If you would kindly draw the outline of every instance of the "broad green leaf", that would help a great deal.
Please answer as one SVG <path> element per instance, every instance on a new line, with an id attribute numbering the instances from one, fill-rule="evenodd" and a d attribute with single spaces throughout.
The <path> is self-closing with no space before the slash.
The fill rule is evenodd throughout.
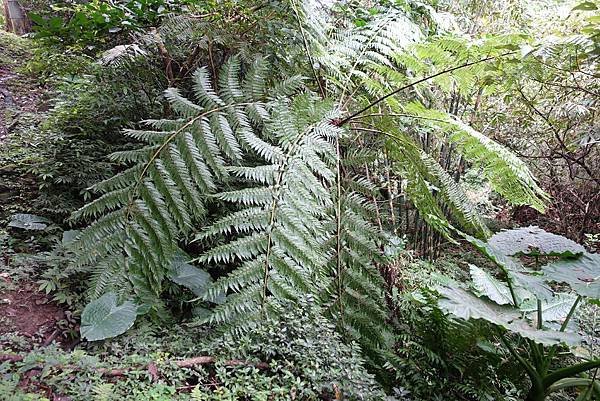
<path id="1" fill-rule="evenodd" d="M 494 249 L 507 256 L 524 255 L 529 255 L 534 256 L 539 255 L 568 257 L 572 257 L 580 255 L 586 251 L 584 247 L 569 239 L 559 235 L 549 233 L 538 227 L 533 226 L 509 230 L 505 230 L 495 234 L 489 239 L 488 244 Z"/>
<path id="2" fill-rule="evenodd" d="M 522 270 L 523 268 L 522 264 L 517 260 L 506 255 L 498 249 L 488 243 L 466 234 L 459 231 L 457 231 L 459 234 L 502 269 L 504 272 Z"/>
<path id="3" fill-rule="evenodd" d="M 547 281 L 554 281 L 560 283 L 566 283 L 576 292 L 580 295 L 595 299 L 600 299 L 600 254 L 595 254 L 586 253 L 577 259 L 567 260 L 562 260 L 551 263 L 541 268 Z"/>
<path id="4" fill-rule="evenodd" d="M 125 332 L 132 326 L 135 321 L 137 313 L 137 307 L 134 303 L 127 301 L 120 305 L 117 305 L 117 295 L 111 292 L 105 294 L 101 297 L 89 303 L 84 309 L 81 316 L 81 325 L 80 330 L 81 336 L 89 341 L 96 341 L 117 336 Z"/>
<path id="5" fill-rule="evenodd" d="M 513 304 L 513 300 L 508 286 L 485 271 L 474 265 L 470 264 L 470 274 L 473 281 L 473 285 L 478 294 L 479 295 L 483 295 L 500 305 Z"/>
<path id="6" fill-rule="evenodd" d="M 581 336 L 574 333 L 563 332 L 552 330 L 540 330 L 534 327 L 526 321 L 520 318 L 521 314 L 517 309 L 506 306 L 498 305 L 492 302 L 479 298 L 473 294 L 463 289 L 454 287 L 438 287 L 437 290 L 443 297 L 439 300 L 439 305 L 441 309 L 457 317 L 465 320 L 474 319 L 481 319 L 505 328 L 510 331 L 541 344 L 548 345 L 560 344 L 575 345 L 581 343 Z"/>
<path id="7" fill-rule="evenodd" d="M 552 299 L 546 301 L 542 301 L 542 317 L 544 321 L 562 322 L 567 316 L 577 297 L 571 294 L 560 293 L 555 295 Z M 520 309 L 525 312 L 537 312 L 537 301 L 535 300 L 530 300 L 521 306 Z"/>
<path id="8" fill-rule="evenodd" d="M 581 343 L 582 337 L 576 333 L 566 332 L 562 332 L 555 330 L 541 330 L 534 327 L 521 319 L 508 325 L 508 330 L 514 333 L 518 334 L 535 342 L 546 346 L 553 345 L 563 344 L 571 346 L 575 346 Z"/>
<path id="9" fill-rule="evenodd" d="M 519 302 L 535 297 L 541 300 L 549 300 L 553 298 L 554 294 L 550 287 L 545 282 L 543 276 L 541 276 L 539 272 L 519 271 L 510 271 L 507 273 L 515 289 Z"/>
<path id="10" fill-rule="evenodd" d="M 45 229 L 50 222 L 49 220 L 43 217 L 31 214 L 20 214 L 22 213 L 12 215 L 8 226 L 11 227 L 29 230 L 41 230 Z"/>
<path id="11" fill-rule="evenodd" d="M 178 256 L 174 258 L 171 266 L 170 275 L 171 280 L 176 283 L 190 289 L 195 295 L 200 296 L 204 294 L 207 287 L 212 281 L 210 274 L 205 271 L 185 262 L 185 258 L 181 256 Z"/>
<path id="12" fill-rule="evenodd" d="M 505 306 L 498 305 L 492 302 L 482 299 L 463 289 L 454 287 L 441 286 L 436 289 L 443 296 L 439 301 L 439 305 L 441 309 L 457 317 L 465 320 L 474 319 L 482 319 L 494 324 L 507 328 L 511 325 L 509 324 L 520 317 L 520 313 L 517 309 Z"/>

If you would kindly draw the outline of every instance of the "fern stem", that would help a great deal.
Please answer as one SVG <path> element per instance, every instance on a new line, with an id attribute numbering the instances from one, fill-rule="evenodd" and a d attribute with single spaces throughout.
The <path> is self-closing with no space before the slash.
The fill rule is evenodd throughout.
<path id="1" fill-rule="evenodd" d="M 271 205 L 271 214 L 269 224 L 269 233 L 268 238 L 267 249 L 265 255 L 265 263 L 263 281 L 262 293 L 261 304 L 261 308 L 264 313 L 265 309 L 265 304 L 267 297 L 268 284 L 269 268 L 269 260 L 272 248 L 272 237 L 273 227 L 275 219 L 275 215 L 277 206 L 277 199 L 275 196 Z M 280 183 L 283 172 L 281 172 L 278 179 Z"/>
<path id="2" fill-rule="evenodd" d="M 343 331 L 345 326 L 344 319 L 344 314 L 342 298 L 343 292 L 342 273 L 342 240 L 341 242 L 342 228 L 341 201 L 342 194 L 341 179 L 341 158 L 339 140 L 339 134 L 336 137 L 336 171 L 337 179 L 336 188 L 337 192 L 336 207 L 336 259 L 337 281 L 338 302 L 340 315 L 341 326 Z"/>
<path id="3" fill-rule="evenodd" d="M 270 260 L 269 262 L 273 241 L 273 231 L 275 220 L 276 212 L 281 192 L 281 183 L 289 165 L 288 160 L 290 158 L 296 147 L 304 137 L 313 128 L 311 127 L 296 137 L 294 142 L 291 145 L 287 153 L 276 181 L 275 182 L 276 188 L 276 193 L 274 193 L 273 200 L 271 204 L 271 212 L 269 226 L 267 248 L 265 255 L 265 266 L 264 270 L 262 294 L 261 307 L 263 313 L 267 310 L 264 308 L 267 297 Z"/>
<path id="4" fill-rule="evenodd" d="M 297 8 L 296 1 L 292 0 L 291 3 L 301 34 L 303 41 L 304 48 L 312 70 L 315 79 L 319 88 L 320 93 L 322 98 L 325 98 L 326 95 L 322 83 L 316 70 L 314 61 L 311 55 L 310 48 L 308 42 L 300 16 Z"/>

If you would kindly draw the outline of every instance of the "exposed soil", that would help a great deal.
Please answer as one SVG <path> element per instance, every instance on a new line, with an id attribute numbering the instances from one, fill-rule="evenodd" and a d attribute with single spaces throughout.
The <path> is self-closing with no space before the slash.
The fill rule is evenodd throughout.
<path id="1" fill-rule="evenodd" d="M 66 341 L 64 330 L 68 325 L 70 319 L 62 308 L 50 300 L 46 294 L 39 292 L 35 283 L 19 283 L 18 289 L 0 293 L 0 335 L 10 333 L 18 334 L 31 339 L 31 343 L 47 345 L 54 341 L 61 343 Z"/>
<path id="2" fill-rule="evenodd" d="M 13 213 L 29 211 L 38 194 L 39 183 L 36 176 L 29 171 L 35 168 L 38 158 L 39 144 L 44 141 L 39 134 L 39 124 L 44 120 L 47 109 L 45 98 L 47 91 L 27 69 L 27 63 L 32 55 L 32 46 L 29 40 L 0 30 L 0 226 Z M 51 300 L 51 296 L 39 291 L 35 280 L 37 266 L 29 264 L 17 266 L 18 274 L 8 268 L 10 259 L 19 245 L 18 243 L 9 243 L 5 232 L 0 229 L 0 336 L 17 335 L 26 339 L 21 346 L 23 352 L 37 345 L 48 345 L 54 341 L 68 348 L 70 342 L 69 331 L 76 329 L 76 325 L 69 312 Z M 4 348 L 8 340 L 0 338 L 0 349 Z M 36 249 L 24 249 L 24 253 L 37 253 Z"/>

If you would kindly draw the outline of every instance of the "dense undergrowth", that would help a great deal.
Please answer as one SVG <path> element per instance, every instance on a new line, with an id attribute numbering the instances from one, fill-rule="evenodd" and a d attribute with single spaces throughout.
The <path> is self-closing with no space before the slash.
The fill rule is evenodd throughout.
<path id="1" fill-rule="evenodd" d="M 0 32 L 0 150 L 0 269 L 0 400 L 413 400 L 600 400 L 598 345 L 599 243 L 597 116 L 599 33 L 596 1 L 559 6 L 551 2 L 352 2 L 151 0 L 96 2 L 22 2 L 33 23 L 33 33 L 25 38 Z"/>

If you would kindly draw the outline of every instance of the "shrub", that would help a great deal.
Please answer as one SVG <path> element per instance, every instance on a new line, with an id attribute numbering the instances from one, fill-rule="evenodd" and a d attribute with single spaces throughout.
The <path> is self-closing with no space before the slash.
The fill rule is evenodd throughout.
<path id="1" fill-rule="evenodd" d="M 269 368 L 262 371 L 256 367 L 228 367 L 223 364 L 217 364 L 216 376 L 220 384 L 213 395 L 202 395 L 196 390 L 195 400 L 218 400 L 225 393 L 235 399 L 243 399 L 247 396 L 251 399 L 285 399 L 293 393 L 298 400 L 336 399 L 361 400 L 379 400 L 385 397 L 384 393 L 377 385 L 372 375 L 365 370 L 359 347 L 355 344 L 345 344 L 333 325 L 323 317 L 320 308 L 314 306 L 310 300 L 306 300 L 297 305 L 280 305 L 283 309 L 289 312 L 277 319 L 270 319 L 250 332 L 239 336 L 227 334 L 215 341 L 212 346 L 215 353 L 221 353 L 221 358 L 261 362 L 268 362 Z"/>

